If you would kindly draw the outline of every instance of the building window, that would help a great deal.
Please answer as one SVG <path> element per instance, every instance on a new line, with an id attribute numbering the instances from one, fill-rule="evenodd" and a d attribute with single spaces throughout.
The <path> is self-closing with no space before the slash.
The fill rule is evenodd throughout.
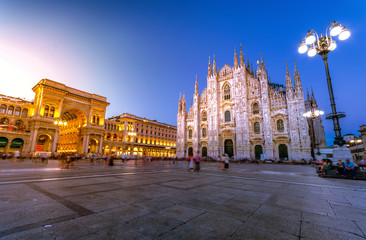
<path id="1" fill-rule="evenodd" d="M 208 112 L 204 111 L 202 113 L 202 121 L 207 121 L 207 113 Z"/>
<path id="2" fill-rule="evenodd" d="M 5 104 L 2 104 L 0 108 L 0 113 L 1 113 L 5 114 L 7 107 Z"/>
<path id="3" fill-rule="evenodd" d="M 49 116 L 53 118 L 54 116 L 55 111 L 55 107 L 52 106 L 50 109 L 50 113 Z"/>
<path id="4" fill-rule="evenodd" d="M 254 133 L 259 134 L 260 132 L 260 126 L 259 122 L 255 122 L 254 125 Z"/>
<path id="5" fill-rule="evenodd" d="M 44 116 L 46 116 L 46 118 L 49 114 L 49 107 L 47 104 L 44 108 Z"/>
<path id="6" fill-rule="evenodd" d="M 23 121 L 19 120 L 16 120 L 15 122 L 15 126 L 19 128 L 23 127 Z"/>
<path id="7" fill-rule="evenodd" d="M 192 139 L 192 131 L 193 130 L 189 129 L 188 136 L 189 139 Z"/>
<path id="8" fill-rule="evenodd" d="M 18 106 L 15 110 L 14 115 L 16 116 L 20 116 L 21 110 L 20 106 L 19 108 Z"/>
<path id="9" fill-rule="evenodd" d="M 225 122 L 230 122 L 231 120 L 231 118 L 230 111 L 226 111 L 225 114 Z"/>
<path id="10" fill-rule="evenodd" d="M 230 88 L 229 84 L 226 84 L 224 87 L 224 100 L 227 100 L 231 98 L 230 95 Z"/>
<path id="11" fill-rule="evenodd" d="M 92 124 L 95 124 L 96 120 L 96 116 L 94 115 L 93 114 L 92 120 Z"/>
<path id="12" fill-rule="evenodd" d="M 256 101 L 253 105 L 252 110 L 253 114 L 259 114 L 259 106 L 257 102 Z"/>
<path id="13" fill-rule="evenodd" d="M 96 124 L 99 125 L 100 125 L 100 117 L 98 115 L 96 119 Z"/>
<path id="14" fill-rule="evenodd" d="M 279 132 L 283 132 L 284 130 L 284 124 L 282 119 L 279 119 L 277 122 L 277 129 Z"/>
<path id="15" fill-rule="evenodd" d="M 9 115 L 13 115 L 14 109 L 14 107 L 13 106 L 9 106 L 7 113 Z"/>
<path id="16" fill-rule="evenodd" d="M 9 123 L 9 119 L 5 118 L 3 118 L 0 120 L 0 124 L 8 125 Z"/>
<path id="17" fill-rule="evenodd" d="M 26 108 L 22 110 L 22 117 L 27 117 L 28 112 L 28 108 L 27 110 Z"/>
<path id="18" fill-rule="evenodd" d="M 206 130 L 207 132 L 206 128 L 203 128 L 202 131 L 202 137 L 206 137 Z"/>

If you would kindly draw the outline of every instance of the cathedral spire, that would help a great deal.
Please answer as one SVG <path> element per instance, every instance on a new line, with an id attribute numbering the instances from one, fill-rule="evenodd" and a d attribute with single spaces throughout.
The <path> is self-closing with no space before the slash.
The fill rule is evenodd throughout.
<path id="1" fill-rule="evenodd" d="M 182 103 L 181 92 L 179 96 L 179 101 L 178 112 L 180 113 L 182 109 Z"/>
<path id="2" fill-rule="evenodd" d="M 237 69 L 239 67 L 238 62 L 238 58 L 236 49 L 236 45 L 235 47 L 234 58 L 234 68 Z"/>
<path id="3" fill-rule="evenodd" d="M 259 61 L 257 59 L 257 75 L 260 75 L 261 73 L 261 69 Z"/>
<path id="4" fill-rule="evenodd" d="M 210 56 L 209 57 L 208 71 L 208 77 L 211 77 L 212 75 L 212 70 Z"/>
<path id="5" fill-rule="evenodd" d="M 299 88 L 301 87 L 302 89 L 300 77 L 297 69 L 296 63 L 295 59 L 294 61 L 295 70 L 294 74 L 295 88 Z"/>
<path id="6" fill-rule="evenodd" d="M 262 52 L 261 53 L 261 71 L 265 73 L 266 72 L 265 68 L 265 64 L 264 64 Z"/>
<path id="7" fill-rule="evenodd" d="M 186 105 L 185 94 L 183 91 L 182 104 L 182 110 L 185 114 L 186 110 Z"/>
<path id="8" fill-rule="evenodd" d="M 213 75 L 216 76 L 217 74 L 217 68 L 215 59 L 215 55 L 214 54 L 213 67 Z"/>
<path id="9" fill-rule="evenodd" d="M 251 70 L 250 70 L 252 75 L 254 76 L 253 65 L 251 62 Z"/>
<path id="10" fill-rule="evenodd" d="M 195 95 L 198 95 L 198 84 L 197 75 L 196 73 L 196 77 L 195 88 Z"/>
<path id="11" fill-rule="evenodd" d="M 243 52 L 242 48 L 242 44 L 240 44 L 240 67 L 243 67 L 241 68 L 245 67 L 244 55 Z"/>
<path id="12" fill-rule="evenodd" d="M 288 65 L 286 61 L 286 88 L 288 89 L 292 89 L 292 82 L 290 74 L 288 69 Z"/>
<path id="13" fill-rule="evenodd" d="M 317 107 L 317 103 L 315 99 L 312 87 L 311 88 L 311 95 L 312 93 L 311 99 L 312 103 Z"/>
<path id="14" fill-rule="evenodd" d="M 246 66 L 248 70 L 249 72 L 250 70 L 250 65 L 249 60 L 249 56 L 247 54 L 247 66 Z"/>
<path id="15" fill-rule="evenodd" d="M 311 100 L 310 99 L 308 88 L 307 89 L 307 101 Z"/>

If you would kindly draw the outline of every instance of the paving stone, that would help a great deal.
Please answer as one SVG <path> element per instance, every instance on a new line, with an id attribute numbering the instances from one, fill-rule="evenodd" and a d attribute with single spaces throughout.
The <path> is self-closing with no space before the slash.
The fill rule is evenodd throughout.
<path id="1" fill-rule="evenodd" d="M 331 228 L 343 231 L 350 232 L 354 233 L 358 235 L 363 235 L 363 233 L 358 227 L 355 223 L 354 221 L 348 220 L 343 219 L 336 216 L 327 216 L 319 214 L 309 213 L 303 212 L 302 217 L 304 223 L 307 223 L 315 225 L 324 227 Z"/>
<path id="2" fill-rule="evenodd" d="M 274 228 L 270 225 L 272 224 L 268 222 L 265 224 L 259 225 L 255 223 L 247 222 L 246 222 L 241 226 L 239 227 L 231 237 L 230 239 L 237 240 L 262 240 L 266 239 L 277 240 L 299 240 L 298 236 L 289 234 L 289 233 L 279 230 L 281 229 Z"/>
<path id="3" fill-rule="evenodd" d="M 364 236 L 358 235 L 355 234 L 350 232 L 338 230 L 339 229 L 330 228 L 313 224 L 308 223 L 304 223 L 302 224 L 301 233 L 301 239 L 313 239 L 332 240 L 336 239 L 349 240 L 357 240 L 366 239 Z"/>

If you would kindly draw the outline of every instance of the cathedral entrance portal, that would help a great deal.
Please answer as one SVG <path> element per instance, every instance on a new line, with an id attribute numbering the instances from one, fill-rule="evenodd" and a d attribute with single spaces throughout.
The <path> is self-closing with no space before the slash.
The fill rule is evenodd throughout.
<path id="1" fill-rule="evenodd" d="M 230 158 L 234 155 L 233 142 L 231 139 L 227 139 L 226 141 L 225 139 L 224 146 L 224 153 L 228 155 L 229 159 Z"/>
<path id="2" fill-rule="evenodd" d="M 282 159 L 286 159 L 284 158 L 288 159 L 288 149 L 286 145 L 284 144 L 280 144 L 278 148 L 279 152 L 279 158 Z"/>
<path id="3" fill-rule="evenodd" d="M 262 154 L 263 154 L 263 149 L 261 145 L 256 145 L 255 148 L 255 159 L 259 160 L 260 159 Z"/>
<path id="4" fill-rule="evenodd" d="M 202 157 L 207 157 L 207 147 L 202 147 Z"/>
<path id="5" fill-rule="evenodd" d="M 193 149 L 194 148 L 190 147 L 188 149 L 188 156 L 193 156 Z"/>

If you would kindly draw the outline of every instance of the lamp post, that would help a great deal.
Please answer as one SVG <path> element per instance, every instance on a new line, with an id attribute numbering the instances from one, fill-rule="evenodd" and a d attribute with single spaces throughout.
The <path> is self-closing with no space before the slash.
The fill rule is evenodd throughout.
<path id="1" fill-rule="evenodd" d="M 318 146 L 320 145 L 316 143 L 315 131 L 314 124 L 315 117 L 316 118 L 324 114 L 324 111 L 320 110 L 312 105 L 310 110 L 304 113 L 303 116 L 307 118 L 310 118 L 312 123 L 312 137 L 313 141 L 312 152 L 312 156 L 314 160 L 315 158 L 315 148 L 316 144 Z M 317 151 L 317 155 L 321 155 L 320 154 L 319 148 L 317 148 L 318 152 Z"/>
<path id="2" fill-rule="evenodd" d="M 327 82 L 332 112 L 333 113 L 327 114 L 326 119 L 332 119 L 334 128 L 335 135 L 335 139 L 334 143 L 342 147 L 345 143 L 341 134 L 341 130 L 339 122 L 339 119 L 345 117 L 345 114 L 342 112 L 337 112 L 334 97 L 331 80 L 329 72 L 328 64 L 327 60 L 329 52 L 334 50 L 337 46 L 335 41 L 332 37 L 338 36 L 339 40 L 345 40 L 349 38 L 350 34 L 349 29 L 333 20 L 327 27 L 325 36 L 319 35 L 313 30 L 309 30 L 304 40 L 302 40 L 298 48 L 299 53 L 303 53 L 307 52 L 308 56 L 312 57 L 316 55 L 316 54 L 321 55 L 324 62 L 327 79 Z"/>

